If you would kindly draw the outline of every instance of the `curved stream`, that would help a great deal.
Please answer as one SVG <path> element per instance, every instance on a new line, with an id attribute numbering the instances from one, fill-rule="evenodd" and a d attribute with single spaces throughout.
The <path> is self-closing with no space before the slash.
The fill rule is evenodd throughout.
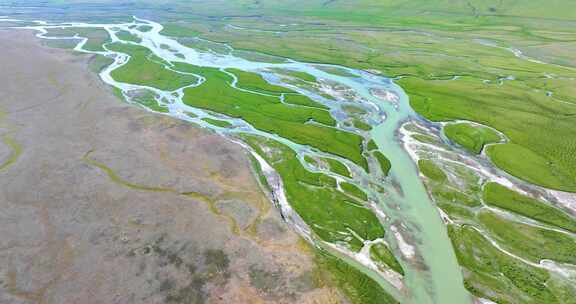
<path id="1" fill-rule="evenodd" d="M 76 23 L 51 24 L 39 22 L 34 26 L 27 27 L 41 32 L 38 37 L 49 39 L 80 39 L 76 50 L 89 53 L 98 53 L 114 59 L 114 63 L 100 73 L 103 81 L 121 90 L 130 101 L 129 91 L 145 89 L 159 95 L 158 102 L 169 110 L 168 115 L 210 128 L 221 134 L 250 133 L 277 140 L 293 149 L 302 161 L 304 155 L 314 155 L 338 159 L 354 172 L 353 178 L 348 181 L 360 186 L 369 193 L 375 212 L 387 220 L 383 223 L 387 232 L 385 241 L 403 255 L 402 265 L 406 271 L 402 287 L 389 278 L 378 280 L 385 288 L 405 303 L 423 304 L 427 303 L 458 304 L 471 303 L 471 297 L 462 285 L 462 276 L 444 226 L 437 209 L 430 199 L 418 175 L 416 166 L 397 138 L 397 130 L 405 121 L 417 119 L 403 90 L 389 79 L 363 71 L 336 66 L 304 63 L 286 59 L 279 63 L 259 62 L 238 57 L 228 53 L 218 53 L 194 49 L 183 45 L 173 38 L 161 35 L 162 26 L 157 23 L 136 18 L 133 23 L 113 24 L 98 24 Z M 223 69 L 232 68 L 258 73 L 271 83 L 295 90 L 329 107 L 333 117 L 338 121 L 338 128 L 355 132 L 376 142 L 381 152 L 390 159 L 392 166 L 389 178 L 366 173 L 350 161 L 290 141 L 284 138 L 257 130 L 242 120 L 231 118 L 185 105 L 182 100 L 184 87 L 170 93 L 151 87 L 127 84 L 115 81 L 109 73 L 129 61 L 129 55 L 110 51 L 100 52 L 85 51 L 83 47 L 87 40 L 77 36 L 52 38 L 45 36 L 47 29 L 64 27 L 100 28 L 108 31 L 113 42 L 120 40 L 116 34 L 119 30 L 127 31 L 141 38 L 142 42 L 134 43 L 148 48 L 157 56 L 169 62 L 183 62 L 199 66 Z M 276 75 L 276 69 L 286 69 L 308 73 L 324 83 L 346 88 L 347 100 L 334 101 L 323 97 L 316 91 L 296 87 Z M 342 103 L 360 103 L 370 110 L 367 121 L 374 126 L 371 132 L 359 132 L 342 124 Z M 354 260 L 356 266 L 365 265 L 362 271 L 376 273 L 365 268 L 374 268 L 364 249 L 356 255 L 334 246 L 334 249 Z M 278 178 L 275 194 L 285 214 L 290 212 L 290 208 L 283 198 L 281 183 Z M 217 127 L 205 122 L 202 117 L 228 121 L 234 128 Z M 274 171 L 264 160 L 256 155 L 269 180 L 274 178 Z M 308 229 L 295 217 L 292 222 L 300 233 L 306 236 Z M 387 194 L 379 194 L 369 183 L 379 184 L 385 188 Z M 303 162 L 307 169 L 335 176 L 331 172 L 311 167 Z M 141 25 L 149 26 L 152 30 L 144 31 L 138 30 Z M 332 69 L 339 69 L 341 73 L 332 73 Z M 189 86 L 201 85 L 201 80 Z M 198 117 L 191 117 L 185 113 L 193 113 Z M 342 92 L 324 92 L 337 95 Z"/>

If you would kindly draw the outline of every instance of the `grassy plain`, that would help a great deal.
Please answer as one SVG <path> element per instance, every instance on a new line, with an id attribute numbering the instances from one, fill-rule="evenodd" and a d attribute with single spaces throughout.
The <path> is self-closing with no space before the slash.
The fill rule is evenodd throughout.
<path id="1" fill-rule="evenodd" d="M 521 194 L 513 191 L 506 187 L 496 183 L 489 183 L 484 186 L 483 197 L 486 204 L 509 211 L 514 212 L 519 214 L 550 225 L 576 233 L 576 220 L 566 212 L 554 207 L 550 206 L 550 203 L 546 203 Z"/>
<path id="2" fill-rule="evenodd" d="M 353 184 L 346 182 L 342 182 L 341 181 L 340 186 L 344 191 L 344 192 L 353 196 L 354 197 L 359 199 L 363 201 L 367 201 L 368 197 L 366 193 L 362 190 Z"/>
<path id="3" fill-rule="evenodd" d="M 216 69 L 203 68 L 182 64 L 175 64 L 176 69 L 185 72 L 193 72 L 205 76 L 208 80 L 199 87 L 189 88 L 185 90 L 184 102 L 189 105 L 244 119 L 257 129 L 276 134 L 292 140 L 297 143 L 311 146 L 323 151 L 349 159 L 364 168 L 368 167 L 366 160 L 362 155 L 362 138 L 352 133 L 346 132 L 316 124 L 308 124 L 309 121 L 333 125 L 334 121 L 328 112 L 324 110 L 306 107 L 296 107 L 284 105 L 278 97 L 257 95 L 247 92 L 240 91 L 230 86 L 231 80 L 230 76 Z"/>
<path id="4" fill-rule="evenodd" d="M 547 284 L 551 277 L 547 271 L 529 265 L 507 255 L 496 248 L 481 234 L 473 228 L 465 226 L 448 225 L 448 232 L 456 251 L 457 259 L 465 270 L 464 285 L 474 295 L 500 303 L 528 304 L 547 303 L 562 303 L 555 294 L 559 290 L 552 290 Z"/>
<path id="5" fill-rule="evenodd" d="M 423 175 L 424 175 L 430 179 L 437 182 L 443 182 L 447 180 L 447 177 L 445 173 L 432 161 L 424 159 L 422 159 L 418 161 L 418 166 Z"/>
<path id="6" fill-rule="evenodd" d="M 362 238 L 372 240 L 384 236 L 384 230 L 374 213 L 361 204 L 336 189 L 336 182 L 333 178 L 326 175 L 307 171 L 296 157 L 295 152 L 278 142 L 250 135 L 244 135 L 243 138 L 274 167 L 283 178 L 284 185 L 287 197 L 294 209 L 320 238 L 329 242 L 344 244 L 354 251 L 360 250 L 363 245 L 362 241 L 353 236 L 349 231 L 349 229 Z"/>
<path id="7" fill-rule="evenodd" d="M 274 85 L 269 83 L 265 80 L 258 74 L 244 71 L 236 69 L 227 69 L 227 71 L 235 75 L 238 79 L 237 86 L 240 88 L 263 93 L 279 95 L 283 93 L 295 93 L 290 90 L 283 87 Z"/>
<path id="8" fill-rule="evenodd" d="M 459 123 L 455 124 L 447 124 L 444 128 L 445 135 L 451 140 L 473 153 L 478 154 L 480 153 L 486 144 L 499 142 L 501 140 L 499 135 L 492 129 L 480 126 L 476 126 L 466 123 Z"/>
<path id="9" fill-rule="evenodd" d="M 314 101 L 307 97 L 303 95 L 297 94 L 292 94 L 288 95 L 284 95 L 284 102 L 288 104 L 298 105 L 321 109 L 325 110 L 329 108 L 320 103 Z"/>
<path id="10" fill-rule="evenodd" d="M 128 62 L 121 67 L 112 71 L 111 76 L 118 81 L 132 84 L 149 86 L 164 90 L 172 91 L 187 85 L 194 84 L 197 80 L 196 76 L 185 74 L 180 74 L 165 68 L 164 64 L 169 64 L 152 54 L 151 51 L 144 47 L 129 44 L 117 43 L 107 45 L 108 50 L 127 54 L 131 56 Z"/>
<path id="11" fill-rule="evenodd" d="M 323 159 L 328 163 L 331 171 L 342 176 L 347 177 L 351 177 L 351 175 L 349 169 L 343 164 L 339 161 L 334 159 L 326 158 L 327 159 Z"/>
<path id="12" fill-rule="evenodd" d="M 507 220 L 490 212 L 483 212 L 478 215 L 479 222 L 485 226 L 487 230 L 499 240 L 502 247 L 506 248 L 519 256 L 523 256 L 536 263 L 541 260 L 546 259 L 576 265 L 576 238 L 563 233 Z"/>

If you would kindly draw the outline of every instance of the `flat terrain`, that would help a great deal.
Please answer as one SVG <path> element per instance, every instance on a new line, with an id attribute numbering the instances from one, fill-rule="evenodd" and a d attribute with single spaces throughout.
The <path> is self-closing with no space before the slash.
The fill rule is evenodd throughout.
<path id="1" fill-rule="evenodd" d="M 92 58 L 41 46 L 29 31 L 0 31 L 0 236 L 0 303 L 340 303 L 339 294 L 327 284 L 315 263 L 313 254 L 294 233 L 287 228 L 260 189 L 251 171 L 249 160 L 240 148 L 221 137 L 188 124 L 120 103 L 88 68 Z"/>

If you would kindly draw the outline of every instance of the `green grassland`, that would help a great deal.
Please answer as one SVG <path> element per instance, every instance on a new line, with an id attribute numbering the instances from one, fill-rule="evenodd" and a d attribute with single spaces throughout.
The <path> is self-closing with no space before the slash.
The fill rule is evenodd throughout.
<path id="1" fill-rule="evenodd" d="M 161 106 L 160 105 L 156 99 L 156 95 L 152 92 L 150 91 L 146 91 L 136 96 L 134 96 L 130 99 L 134 102 L 140 104 L 145 107 L 156 112 L 163 113 L 167 113 L 169 112 L 168 108 Z"/>
<path id="2" fill-rule="evenodd" d="M 444 182 L 448 179 L 446 175 L 439 167 L 435 165 L 433 161 L 428 160 L 424 159 L 422 159 L 418 161 L 418 166 L 422 174 L 424 175 L 430 179 L 437 182 Z"/>
<path id="3" fill-rule="evenodd" d="M 507 220 L 490 212 L 483 212 L 478 215 L 478 219 L 481 224 L 485 226 L 487 230 L 499 240 L 502 247 L 506 248 L 519 256 L 523 256 L 536 263 L 540 263 L 540 260 L 547 259 L 570 264 L 576 265 L 576 239 L 564 233 L 541 228 Z"/>
<path id="4" fill-rule="evenodd" d="M 175 69 L 185 72 L 192 72 L 204 76 L 207 80 L 201 86 L 185 89 L 184 102 L 188 105 L 224 114 L 231 117 L 242 118 L 257 129 L 282 136 L 297 143 L 311 146 L 323 151 L 346 158 L 364 168 L 367 168 L 367 161 L 362 155 L 362 138 L 361 136 L 316 124 L 308 124 L 309 120 L 322 124 L 335 125 L 335 121 L 327 111 L 308 107 L 295 107 L 284 105 L 278 97 L 257 95 L 247 92 L 240 91 L 230 86 L 232 80 L 230 76 L 216 69 L 202 68 L 184 64 L 175 64 Z"/>
<path id="5" fill-rule="evenodd" d="M 314 101 L 306 96 L 298 94 L 297 95 L 293 94 L 289 94 L 291 95 L 285 95 L 284 98 L 284 102 L 288 104 L 305 106 L 309 107 L 322 109 L 326 110 L 329 108 L 324 105 L 320 103 Z"/>
<path id="6" fill-rule="evenodd" d="M 334 159 L 327 158 L 323 159 L 323 160 L 327 162 L 331 171 L 342 176 L 347 177 L 351 177 L 351 175 L 349 169 L 343 164 L 339 161 Z"/>
<path id="7" fill-rule="evenodd" d="M 372 260 L 376 262 L 379 267 L 385 268 L 389 268 L 397 272 L 402 275 L 406 274 L 398 261 L 390 250 L 387 246 L 381 243 L 378 243 L 373 245 L 370 249 L 370 256 Z"/>
<path id="8" fill-rule="evenodd" d="M 359 251 L 363 245 L 362 240 L 359 240 L 350 233 L 349 229 L 362 238 L 370 241 L 384 236 L 384 229 L 375 215 L 367 208 L 355 200 L 350 198 L 336 188 L 336 182 L 333 178 L 326 175 L 307 171 L 296 157 L 295 152 L 278 142 L 251 135 L 245 135 L 241 137 L 271 164 L 282 177 L 288 201 L 294 209 L 310 227 L 322 240 L 345 245 L 354 251 Z"/>
<path id="9" fill-rule="evenodd" d="M 550 275 L 547 271 L 531 266 L 509 256 L 495 248 L 486 238 L 473 228 L 465 226 L 448 225 L 448 232 L 456 251 L 457 259 L 464 269 L 464 283 L 467 289 L 474 295 L 500 303 L 520 304 L 561 303 L 574 303 L 573 299 L 568 302 L 560 301 L 558 294 L 562 294 L 563 290 L 555 290 L 547 285 Z"/>
<path id="10" fill-rule="evenodd" d="M 240 137 L 267 160 L 282 177 L 287 197 L 294 209 L 321 240 L 346 246 L 353 251 L 358 252 L 364 244 L 355 235 L 367 240 L 374 240 L 383 237 L 385 232 L 381 224 L 372 211 L 368 209 L 358 202 L 338 190 L 334 179 L 326 175 L 307 171 L 296 157 L 295 153 L 289 148 L 275 141 L 252 135 L 245 134 Z M 389 295 L 370 277 L 341 260 L 324 252 L 319 252 L 319 264 L 330 272 L 331 277 L 349 298 L 352 303 L 398 303 Z M 382 243 L 372 246 L 371 255 L 381 267 L 392 269 L 403 275 L 404 270 L 387 246 Z M 346 186 L 342 183 L 342 188 L 349 189 L 354 197 L 366 196 L 361 190 L 352 185 Z M 309 157 L 305 160 L 310 163 L 317 163 Z"/>
<path id="11" fill-rule="evenodd" d="M 284 93 L 295 93 L 290 90 L 283 87 L 274 85 L 269 83 L 263 79 L 261 75 L 254 73 L 246 72 L 241 70 L 229 68 L 230 69 L 225 70 L 235 75 L 238 79 L 237 86 L 240 88 L 253 91 L 269 94 L 273 94 L 278 95 Z"/>
<path id="12" fill-rule="evenodd" d="M 149 86 L 164 90 L 172 91 L 187 85 L 194 84 L 198 78 L 192 75 L 180 74 L 166 68 L 164 64 L 169 64 L 152 54 L 151 51 L 144 47 L 134 45 L 119 43 L 106 45 L 109 50 L 127 54 L 131 56 L 128 62 L 119 68 L 114 70 L 110 75 L 117 81 L 133 84 Z"/>
<path id="13" fill-rule="evenodd" d="M 576 291 L 570 281 L 544 269 L 531 266 L 521 259 L 537 264 L 544 259 L 555 261 L 561 263 L 576 264 L 576 238 L 568 234 L 517 221 L 513 216 L 504 216 L 482 208 L 483 203 L 510 212 L 528 217 L 536 221 L 568 230 L 573 227 L 574 221 L 569 215 L 543 202 L 524 196 L 496 183 L 488 183 L 481 188 L 476 177 L 470 174 L 473 170 L 423 158 L 419 163 L 419 167 L 425 178 L 426 187 L 436 203 L 454 222 L 449 225 L 449 236 L 452 241 L 459 263 L 463 268 L 465 286 L 472 294 L 500 303 L 574 303 L 572 296 Z M 492 244 L 488 239 L 497 243 L 499 246 L 514 256 L 509 255 Z M 454 177 L 458 177 L 459 185 L 451 182 Z M 449 180 L 447 177 L 447 171 L 451 172 Z"/>
<path id="14" fill-rule="evenodd" d="M 486 144 L 499 142 L 501 139 L 497 132 L 489 128 L 478 126 L 474 126 L 467 123 L 459 123 L 455 124 L 449 124 L 444 127 L 444 133 L 449 139 L 473 153 L 478 154 L 480 153 Z"/>
<path id="15" fill-rule="evenodd" d="M 369 142 L 367 144 L 367 150 L 369 151 L 378 150 L 378 147 L 374 140 L 369 140 Z"/>
<path id="16" fill-rule="evenodd" d="M 576 113 L 576 107 L 567 104 L 551 102 L 526 88 L 524 84 L 507 82 L 503 85 L 489 85 L 469 78 L 457 81 L 445 81 L 412 79 L 400 82 L 408 92 L 415 92 L 411 101 L 416 110 L 433 120 L 465 119 L 489 125 L 501 131 L 510 139 L 510 143 L 491 146 L 487 149 L 487 153 L 497 166 L 516 176 L 536 184 L 559 190 L 570 191 L 576 189 L 576 163 L 574 159 L 576 144 L 572 127 L 576 121 L 572 113 Z M 470 95 L 470 91 L 475 91 L 474 95 Z"/>
<path id="17" fill-rule="evenodd" d="M 323 251 L 318 251 L 316 260 L 320 269 L 326 271 L 330 280 L 334 282 L 345 294 L 352 304 L 399 304 L 399 302 L 381 288 L 376 281 L 357 269 L 338 258 Z"/>
<path id="18" fill-rule="evenodd" d="M 342 182 L 341 181 L 340 186 L 344 191 L 344 192 L 353 196 L 354 197 L 359 199 L 363 201 L 367 201 L 368 197 L 366 193 L 359 188 L 353 184 L 346 182 Z"/>
<path id="19" fill-rule="evenodd" d="M 359 119 L 353 119 L 353 126 L 358 129 L 364 131 L 370 131 L 372 128 L 372 126 L 366 123 Z"/>
<path id="20" fill-rule="evenodd" d="M 388 175 L 388 174 L 392 167 L 392 165 L 388 158 L 382 153 L 379 151 L 375 151 L 371 153 L 376 159 L 379 165 L 381 171 L 383 175 Z"/>
<path id="21" fill-rule="evenodd" d="M 209 123 L 210 124 L 223 128 L 228 128 L 232 126 L 232 124 L 231 123 L 226 121 L 213 119 L 209 118 L 205 118 L 201 120 Z"/>
<path id="22" fill-rule="evenodd" d="M 550 205 L 549 203 L 545 203 L 513 191 L 497 183 L 489 183 L 484 186 L 483 197 L 485 203 L 489 205 L 493 206 L 519 214 L 550 225 L 576 233 L 576 220 L 567 213 Z"/>
<path id="23" fill-rule="evenodd" d="M 122 30 L 117 32 L 116 35 L 118 38 L 124 41 L 139 43 L 143 40 L 142 39 L 135 35 L 127 31 Z"/>

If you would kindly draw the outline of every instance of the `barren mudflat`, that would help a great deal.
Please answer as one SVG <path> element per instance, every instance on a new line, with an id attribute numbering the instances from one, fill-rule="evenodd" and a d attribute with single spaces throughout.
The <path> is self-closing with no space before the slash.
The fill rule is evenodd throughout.
<path id="1" fill-rule="evenodd" d="M 326 286 L 310 252 L 295 234 L 287 228 L 258 185 L 251 171 L 248 157 L 238 146 L 217 135 L 184 122 L 121 103 L 88 67 L 91 57 L 45 47 L 29 31 L 0 31 L 0 188 L 0 303 L 305 303 L 339 301 L 338 293 Z"/>

